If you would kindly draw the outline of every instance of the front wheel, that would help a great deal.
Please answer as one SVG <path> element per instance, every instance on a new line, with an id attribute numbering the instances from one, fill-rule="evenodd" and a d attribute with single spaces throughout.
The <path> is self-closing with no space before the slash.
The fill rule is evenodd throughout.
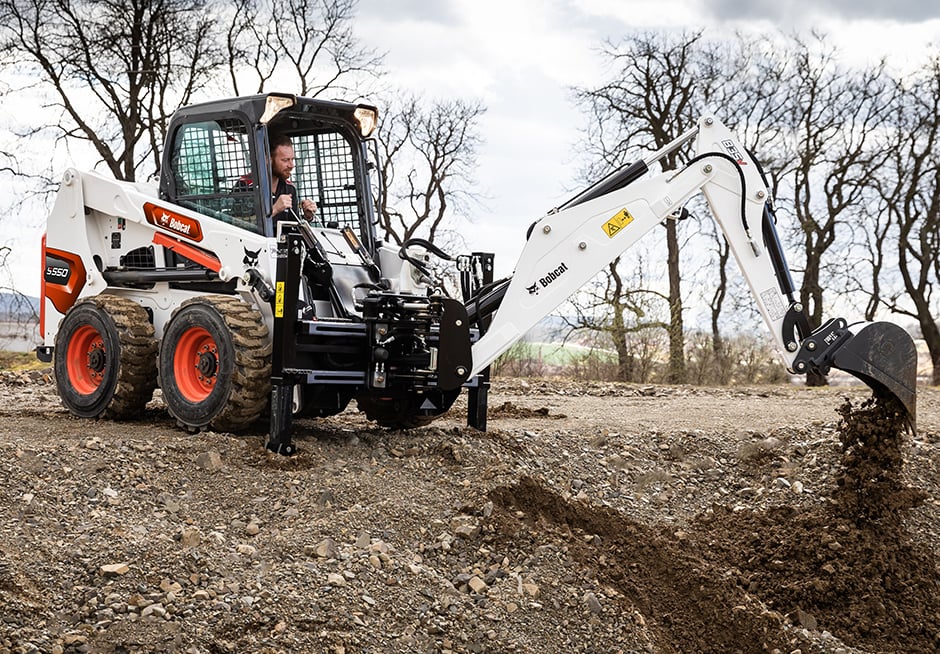
<path id="1" fill-rule="evenodd" d="M 265 407 L 270 394 L 271 346 L 268 330 L 259 312 L 238 298 L 218 295 L 208 295 L 187 300 L 174 313 L 165 330 L 160 351 L 158 366 L 163 398 L 170 412 L 183 427 L 195 430 L 210 427 L 218 431 L 237 431 L 247 427 L 258 418 Z"/>
<path id="2" fill-rule="evenodd" d="M 156 344 L 153 327 L 145 309 L 130 299 L 114 296 L 96 296 L 75 304 L 64 317 L 57 333 L 54 354 L 54 368 L 57 391 L 64 406 L 74 415 L 87 418 L 105 417 L 119 419 L 137 417 L 152 397 L 156 382 Z"/>

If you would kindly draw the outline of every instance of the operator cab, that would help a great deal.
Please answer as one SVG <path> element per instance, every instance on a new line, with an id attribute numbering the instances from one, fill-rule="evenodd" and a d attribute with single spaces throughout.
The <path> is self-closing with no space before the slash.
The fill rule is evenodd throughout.
<path id="1" fill-rule="evenodd" d="M 179 110 L 171 121 L 160 181 L 160 197 L 210 217 L 267 237 L 277 236 L 271 218 L 273 191 L 269 143 L 277 134 L 291 137 L 296 159 L 291 181 L 301 198 L 315 200 L 319 208 L 313 221 L 316 226 L 333 229 L 350 228 L 370 253 L 375 247 L 373 207 L 369 182 L 367 144 L 377 124 L 377 108 L 368 105 L 319 100 L 284 94 L 271 93 L 193 105 Z"/>

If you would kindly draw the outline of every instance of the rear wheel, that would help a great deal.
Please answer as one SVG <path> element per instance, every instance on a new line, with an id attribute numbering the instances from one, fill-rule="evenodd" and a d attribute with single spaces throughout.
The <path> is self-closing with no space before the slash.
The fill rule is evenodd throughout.
<path id="1" fill-rule="evenodd" d="M 163 398 L 170 412 L 183 427 L 196 430 L 208 427 L 220 431 L 237 431 L 248 426 L 258 418 L 266 406 L 270 394 L 271 346 L 267 328 L 259 312 L 236 297 L 209 295 L 188 300 L 177 309 L 166 328 L 161 347 L 158 366 Z"/>
<path id="2" fill-rule="evenodd" d="M 448 391 L 434 389 L 402 397 L 360 396 L 356 398 L 359 410 L 365 413 L 367 418 L 376 422 L 381 426 L 392 429 L 409 429 L 427 425 L 448 411 L 460 394 L 460 388 Z"/>
<path id="3" fill-rule="evenodd" d="M 96 296 L 77 303 L 70 309 L 61 323 L 56 337 L 54 367 L 57 389 L 64 406 L 73 414 L 80 417 L 130 418 L 139 415 L 152 397 L 156 382 L 156 344 L 153 327 L 145 309 L 130 299 L 114 296 Z"/>

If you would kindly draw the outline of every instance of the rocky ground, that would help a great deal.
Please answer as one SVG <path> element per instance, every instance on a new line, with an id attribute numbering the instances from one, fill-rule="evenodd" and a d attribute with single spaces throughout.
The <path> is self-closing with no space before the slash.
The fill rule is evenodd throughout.
<path id="1" fill-rule="evenodd" d="M 940 650 L 940 392 L 920 391 L 918 434 L 905 434 L 891 406 L 869 402 L 867 389 L 783 388 L 714 389 L 495 379 L 486 434 L 467 429 L 459 406 L 432 427 L 392 433 L 367 423 L 354 409 L 332 419 L 297 423 L 294 435 L 301 454 L 287 459 L 263 450 L 263 429 L 244 435 L 180 432 L 157 398 L 138 421 L 121 423 L 72 419 L 59 404 L 46 373 L 0 373 L 0 652 L 331 652 L 935 652 Z"/>

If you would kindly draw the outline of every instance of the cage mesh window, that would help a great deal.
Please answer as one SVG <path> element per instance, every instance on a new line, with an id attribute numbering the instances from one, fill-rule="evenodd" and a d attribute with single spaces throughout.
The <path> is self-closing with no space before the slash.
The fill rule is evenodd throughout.
<path id="1" fill-rule="evenodd" d="M 254 181 L 251 175 L 249 137 L 245 125 L 235 118 L 189 124 L 182 127 L 176 135 L 174 151 L 174 165 L 177 189 L 177 199 L 182 205 L 214 218 L 260 233 L 255 204 Z"/>
<path id="2" fill-rule="evenodd" d="M 323 224 L 336 221 L 340 227 L 349 226 L 358 231 L 359 225 L 359 213 L 352 148 L 346 139 L 338 132 L 327 132 L 292 137 L 295 153 L 295 167 L 292 180 L 297 188 L 300 199 L 314 199 L 318 206 L 316 220 Z"/>

